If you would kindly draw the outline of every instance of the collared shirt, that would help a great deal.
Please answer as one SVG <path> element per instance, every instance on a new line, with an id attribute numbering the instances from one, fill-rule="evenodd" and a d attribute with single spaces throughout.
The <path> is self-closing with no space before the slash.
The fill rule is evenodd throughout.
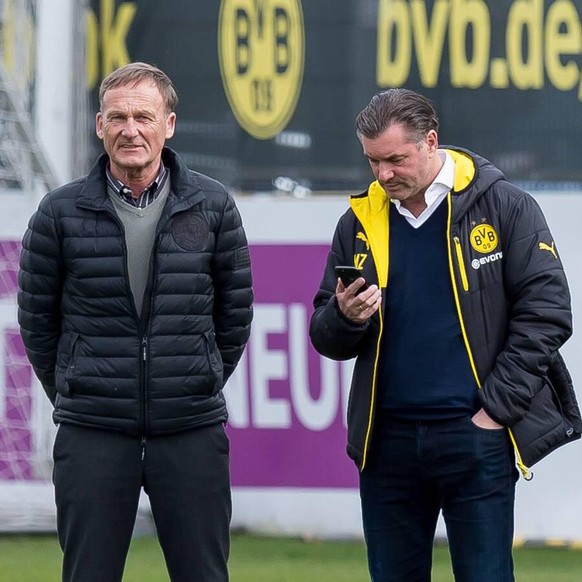
<path id="1" fill-rule="evenodd" d="M 425 201 L 427 206 L 419 216 L 415 217 L 412 213 L 402 206 L 401 201 L 395 200 L 390 201 L 396 206 L 399 213 L 404 216 L 410 225 L 415 228 L 419 228 L 434 212 L 445 198 L 448 192 L 453 188 L 455 167 L 453 159 L 448 153 L 443 150 L 439 150 L 438 153 L 444 163 L 440 171 L 433 182 L 427 189 L 425 193 Z"/>
<path id="2" fill-rule="evenodd" d="M 109 164 L 106 170 L 107 183 L 122 200 L 127 203 L 138 208 L 144 208 L 154 201 L 161 190 L 167 178 L 168 174 L 166 167 L 161 163 L 158 174 L 154 181 L 142 191 L 138 197 L 134 197 L 130 188 L 115 178 L 111 174 Z"/>

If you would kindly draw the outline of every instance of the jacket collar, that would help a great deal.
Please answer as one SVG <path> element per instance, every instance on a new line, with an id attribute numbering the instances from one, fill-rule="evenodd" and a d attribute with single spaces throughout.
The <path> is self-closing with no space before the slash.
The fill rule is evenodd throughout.
<path id="1" fill-rule="evenodd" d="M 175 210 L 181 210 L 189 207 L 197 203 L 205 197 L 195 173 L 190 170 L 172 149 L 164 147 L 162 151 L 162 160 L 164 164 L 170 170 L 170 186 L 171 190 L 168 198 L 168 202 L 172 201 Z M 77 205 L 86 208 L 98 210 L 108 209 L 113 210 L 111 202 L 107 193 L 106 168 L 110 157 L 106 154 L 102 154 L 95 163 L 87 176 L 77 199 Z"/>

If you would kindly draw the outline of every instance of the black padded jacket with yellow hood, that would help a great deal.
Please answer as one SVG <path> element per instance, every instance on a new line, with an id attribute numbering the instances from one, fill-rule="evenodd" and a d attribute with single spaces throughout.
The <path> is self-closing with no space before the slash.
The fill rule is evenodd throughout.
<path id="1" fill-rule="evenodd" d="M 442 203 L 448 206 L 447 232 L 449 268 L 460 327 L 483 407 L 490 417 L 507 428 L 516 452 L 517 463 L 526 478 L 530 475 L 529 467 L 560 446 L 581 437 L 582 425 L 571 378 L 558 351 L 573 331 L 568 284 L 554 241 L 540 208 L 532 197 L 507 181 L 501 171 L 484 158 L 460 148 L 446 146 L 455 163 L 454 186 Z M 338 222 L 320 288 L 315 297 L 310 329 L 311 342 L 320 354 L 336 360 L 356 358 L 348 409 L 348 455 L 364 470 L 373 430 L 377 397 L 378 366 L 383 325 L 382 309 L 363 325 L 351 322 L 341 314 L 335 299 L 336 277 L 333 266 L 350 263 L 362 269 L 364 278 L 381 289 L 384 302 L 386 288 L 390 280 L 390 253 L 389 212 L 393 210 L 379 182 L 373 182 L 367 191 L 350 198 L 350 207 Z"/>

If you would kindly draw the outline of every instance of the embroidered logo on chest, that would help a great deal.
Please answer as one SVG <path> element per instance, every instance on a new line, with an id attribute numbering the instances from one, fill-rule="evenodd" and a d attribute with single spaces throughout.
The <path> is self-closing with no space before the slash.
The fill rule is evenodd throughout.
<path id="1" fill-rule="evenodd" d="M 490 224 L 480 224 L 472 229 L 470 236 L 470 243 L 474 250 L 480 253 L 485 254 L 493 252 L 497 248 L 499 240 L 495 230 Z"/>
<path id="2" fill-rule="evenodd" d="M 172 235 L 174 240 L 178 246 L 187 251 L 199 251 L 204 249 L 209 233 L 209 228 L 205 219 L 200 214 L 191 214 L 187 213 L 181 215 L 174 220 L 172 226 Z"/>

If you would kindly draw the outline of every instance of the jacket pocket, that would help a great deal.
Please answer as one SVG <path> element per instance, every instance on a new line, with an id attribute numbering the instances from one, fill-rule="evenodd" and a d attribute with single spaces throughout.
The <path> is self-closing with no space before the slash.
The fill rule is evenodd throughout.
<path id="1" fill-rule="evenodd" d="M 216 343 L 215 332 L 207 332 L 203 334 L 205 343 L 209 369 L 211 375 L 209 383 L 211 394 L 215 394 L 223 388 L 223 364 L 221 356 Z"/>
<path id="2" fill-rule="evenodd" d="M 518 422 L 511 427 L 517 446 L 525 465 L 532 466 L 546 456 L 558 448 L 582 437 L 581 428 L 580 413 L 569 374 L 560 355 L 558 353 L 548 372 L 547 380 L 543 387 L 533 398 L 528 413 Z"/>
<path id="3" fill-rule="evenodd" d="M 562 415 L 572 426 L 573 438 L 579 438 L 582 434 L 582 422 L 580 410 L 574 389 L 572 379 L 567 369 L 564 360 L 558 351 L 548 371 L 548 379 L 554 391 L 556 399 L 561 411 Z"/>
<path id="4" fill-rule="evenodd" d="M 79 334 L 65 334 L 61 339 L 59 347 L 59 352 L 57 356 L 57 365 L 55 371 L 55 385 L 57 393 L 66 396 L 71 396 L 73 381 L 75 374 L 78 347 L 80 338 Z"/>
<path id="5" fill-rule="evenodd" d="M 469 291 L 469 283 L 467 273 L 463 256 L 463 253 L 459 237 L 455 235 L 454 240 L 455 252 L 463 289 L 465 291 Z"/>

